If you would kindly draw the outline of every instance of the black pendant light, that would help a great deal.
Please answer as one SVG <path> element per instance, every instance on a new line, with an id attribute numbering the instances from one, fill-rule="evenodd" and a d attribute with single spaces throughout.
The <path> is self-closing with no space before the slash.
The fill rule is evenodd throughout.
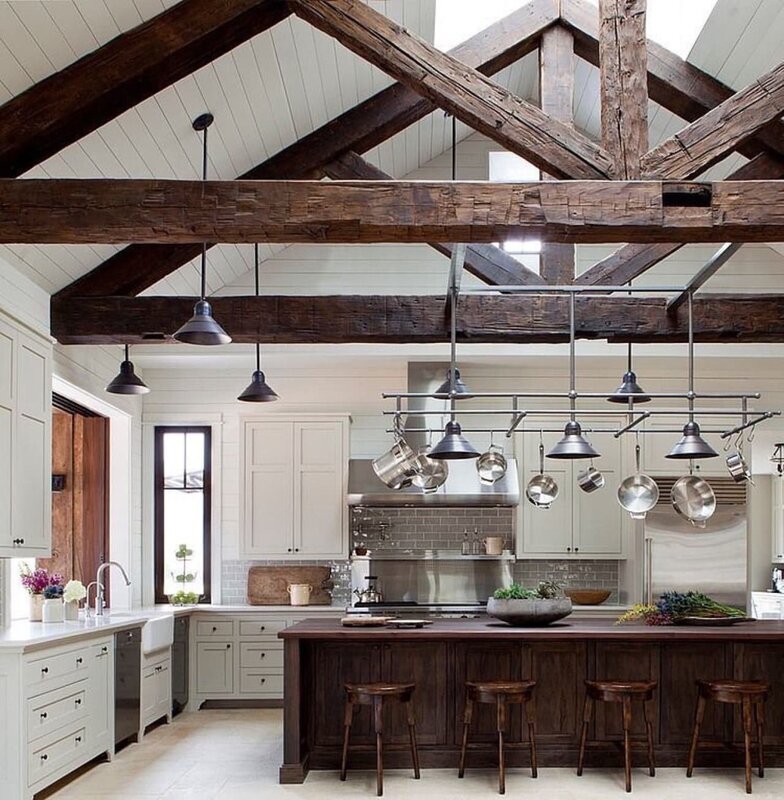
<path id="1" fill-rule="evenodd" d="M 193 316 L 173 335 L 173 339 L 184 343 L 205 346 L 223 345 L 232 342 L 231 338 L 212 316 L 212 307 L 206 299 L 206 287 L 207 243 L 202 245 L 201 264 L 201 287 L 200 300 L 195 304 Z M 207 177 L 207 130 L 214 120 L 213 114 L 205 113 L 196 118 L 193 122 L 194 130 L 203 132 L 203 162 L 202 179 L 206 181 Z"/>
<path id="2" fill-rule="evenodd" d="M 570 407 L 571 411 L 570 420 L 565 426 L 563 438 L 546 454 L 548 458 L 571 460 L 597 458 L 601 456 L 583 436 L 581 427 L 576 420 L 576 352 L 575 319 L 575 293 L 569 293 L 570 310 Z"/>
<path id="3" fill-rule="evenodd" d="M 480 454 L 462 434 L 461 426 L 454 419 L 446 423 L 444 437 L 427 454 L 428 458 L 439 460 L 453 460 L 478 458 Z"/>
<path id="4" fill-rule="evenodd" d="M 699 426 L 694 419 L 694 343 L 693 320 L 693 294 L 689 290 L 688 297 L 688 355 L 689 383 L 688 390 L 689 420 L 683 428 L 683 435 L 667 455 L 666 458 L 678 460 L 689 459 L 702 459 L 718 457 L 718 453 L 714 449 L 701 435 Z"/>
<path id="5" fill-rule="evenodd" d="M 622 378 L 622 382 L 612 395 L 607 398 L 608 402 L 623 404 L 646 403 L 651 401 L 651 397 L 647 395 L 637 382 L 637 376 L 632 367 L 632 343 L 629 341 L 627 353 L 627 369 Z M 631 287 L 631 281 L 628 285 Z"/>
<path id="6" fill-rule="evenodd" d="M 124 360 L 121 363 L 119 372 L 106 387 L 105 391 L 112 394 L 129 395 L 139 395 L 149 393 L 150 389 L 135 373 L 134 367 L 133 363 L 129 360 L 129 347 L 126 343 L 124 350 L 125 354 Z"/>
<path id="7" fill-rule="evenodd" d="M 238 400 L 244 402 L 252 402 L 256 403 L 276 401 L 280 398 L 266 382 L 265 376 L 260 367 L 260 344 L 256 341 L 256 369 L 253 374 L 251 382 L 245 390 L 238 396 Z M 255 296 L 259 298 L 259 253 L 258 244 L 254 244 L 254 253 L 255 291 Z"/>

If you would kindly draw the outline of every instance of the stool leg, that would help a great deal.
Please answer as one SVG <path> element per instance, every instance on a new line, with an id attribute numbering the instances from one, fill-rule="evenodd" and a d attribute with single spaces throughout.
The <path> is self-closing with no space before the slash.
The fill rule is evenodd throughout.
<path id="1" fill-rule="evenodd" d="M 458 777 L 463 779 L 465 770 L 467 746 L 470 726 L 472 721 L 474 701 L 471 695 L 467 693 L 465 702 L 463 722 L 463 732 L 461 752 L 460 756 Z"/>
<path id="2" fill-rule="evenodd" d="M 505 774 L 504 751 L 504 730 L 506 726 L 506 698 L 500 695 L 497 698 L 497 722 L 499 766 L 499 794 L 505 794 Z"/>
<path id="3" fill-rule="evenodd" d="M 650 776 L 655 776 L 654 746 L 653 735 L 653 728 L 652 719 L 653 713 L 650 705 L 653 701 L 643 701 L 643 714 L 646 728 L 648 760 L 649 764 L 649 772 Z"/>
<path id="4" fill-rule="evenodd" d="M 528 730 L 531 764 L 531 770 L 532 778 L 537 778 L 538 774 L 537 765 L 535 722 L 535 708 L 534 699 L 523 703 Z"/>
<path id="5" fill-rule="evenodd" d="M 383 796 L 383 740 L 382 736 L 383 732 L 383 698 L 376 695 L 373 699 L 374 722 L 376 738 L 377 774 L 377 796 Z"/>
<path id="6" fill-rule="evenodd" d="M 344 716 L 344 735 L 342 756 L 340 780 L 345 782 L 346 778 L 349 740 L 350 731 L 353 719 L 353 712 L 354 706 L 351 697 L 346 700 Z"/>
<path id="7" fill-rule="evenodd" d="M 631 792 L 631 751 L 630 732 L 632 720 L 631 698 L 628 696 L 624 696 L 622 701 L 624 744 L 625 784 L 625 788 L 626 792 Z"/>
<path id="8" fill-rule="evenodd" d="M 580 742 L 577 771 L 577 775 L 581 776 L 583 772 L 585 750 L 588 731 L 591 719 L 593 707 L 593 701 L 587 693 L 584 702 L 583 717 L 583 721 Z"/>
<path id="9" fill-rule="evenodd" d="M 764 700 L 760 700 L 755 703 L 755 713 L 757 733 L 757 740 L 759 764 L 758 773 L 760 778 L 764 777 Z"/>
<path id="10" fill-rule="evenodd" d="M 686 777 L 692 777 L 698 744 L 700 729 L 704 717 L 706 701 L 701 695 L 698 697 L 696 709 L 691 743 L 689 753 Z"/>
<path id="11" fill-rule="evenodd" d="M 410 744 L 415 778 L 420 779 L 420 770 L 415 731 L 415 719 L 411 700 L 410 699 L 405 702 L 407 715 L 407 721 L 409 730 Z"/>
<path id="12" fill-rule="evenodd" d="M 744 696 L 742 700 L 742 715 L 744 734 L 745 766 L 745 774 L 746 794 L 752 793 L 752 767 L 751 744 L 752 722 L 752 715 L 751 702 L 749 698 Z"/>

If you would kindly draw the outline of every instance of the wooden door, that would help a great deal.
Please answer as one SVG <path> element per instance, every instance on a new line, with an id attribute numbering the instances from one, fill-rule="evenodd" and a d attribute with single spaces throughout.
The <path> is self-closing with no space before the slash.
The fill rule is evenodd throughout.
<path id="1" fill-rule="evenodd" d="M 64 483 L 62 490 L 52 492 L 52 553 L 45 566 L 51 571 L 60 573 L 68 578 L 74 576 L 74 415 L 54 407 L 52 418 L 52 475 L 63 475 Z M 87 585 L 88 581 L 82 581 Z"/>
<path id="2" fill-rule="evenodd" d="M 522 676 L 522 647 L 518 644 L 510 644 L 499 642 L 456 644 L 455 673 L 456 690 L 455 694 L 455 744 L 461 743 L 464 704 L 464 689 L 466 681 L 520 680 Z M 484 704 L 476 706 L 470 733 L 470 741 L 493 743 L 497 742 L 497 724 L 495 707 Z M 521 721 L 519 715 L 512 715 L 508 733 L 509 741 L 521 741 Z"/>
<path id="3" fill-rule="evenodd" d="M 342 744 L 344 712 L 346 696 L 345 683 L 376 682 L 381 680 L 381 670 L 382 654 L 381 645 L 364 643 L 320 643 L 313 648 L 314 670 L 313 700 L 310 704 L 313 717 L 312 728 L 315 732 L 317 746 L 336 746 Z M 367 707 L 355 712 L 351 736 L 352 745 L 375 743 L 371 715 Z"/>
<path id="4" fill-rule="evenodd" d="M 442 642 L 400 642 L 393 645 L 385 644 L 382 650 L 382 680 L 398 683 L 416 683 L 416 688 L 413 697 L 413 705 L 415 709 L 417 741 L 424 745 L 445 744 L 449 700 L 451 696 L 447 687 L 447 645 Z M 386 704 L 384 711 L 384 742 L 403 744 L 408 744 L 408 730 L 404 706 L 394 701 Z"/>
<path id="5" fill-rule="evenodd" d="M 660 654 L 659 647 L 649 643 L 611 642 L 598 641 L 596 646 L 595 679 L 600 680 L 659 680 Z M 621 703 L 596 703 L 595 716 L 596 740 L 621 740 L 623 736 Z M 632 732 L 636 736 L 645 737 L 645 727 L 641 708 L 634 707 Z M 657 689 L 654 700 L 654 739 L 658 742 L 658 707 L 661 691 Z"/>
<path id="6" fill-rule="evenodd" d="M 541 743 L 572 745 L 579 740 L 582 716 L 583 689 L 587 666 L 586 644 L 581 642 L 543 642 L 523 645 L 523 678 L 536 680 L 535 696 L 536 700 L 537 738 Z"/>
<path id="7" fill-rule="evenodd" d="M 728 662 L 728 648 L 724 642 L 709 643 L 675 643 L 664 645 L 661 651 L 661 687 L 660 696 L 661 740 L 673 744 L 684 744 L 690 741 L 697 695 L 696 681 L 732 676 L 732 664 Z M 708 702 L 700 735 L 702 740 L 728 741 L 730 737 L 731 709 L 723 704 Z"/>

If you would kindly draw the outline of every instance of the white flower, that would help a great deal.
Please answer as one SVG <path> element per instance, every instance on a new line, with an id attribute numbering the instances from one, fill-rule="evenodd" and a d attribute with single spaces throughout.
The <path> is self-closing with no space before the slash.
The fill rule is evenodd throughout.
<path id="1" fill-rule="evenodd" d="M 85 598 L 87 593 L 84 586 L 81 581 L 75 580 L 69 580 L 64 587 L 63 599 L 65 603 L 73 602 L 77 602 Z"/>

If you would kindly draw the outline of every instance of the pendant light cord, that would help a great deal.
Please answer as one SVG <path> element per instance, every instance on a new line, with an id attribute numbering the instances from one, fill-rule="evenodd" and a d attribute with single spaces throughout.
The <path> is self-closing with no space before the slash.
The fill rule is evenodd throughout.
<path id="1" fill-rule="evenodd" d="M 259 268 L 259 248 L 258 243 L 254 243 L 254 261 L 255 283 L 255 297 L 258 298 L 260 293 Z M 256 371 L 259 372 L 261 368 L 260 365 L 260 344 L 257 337 L 256 346 Z"/>
<path id="2" fill-rule="evenodd" d="M 124 359 L 127 363 L 130 359 L 129 358 L 129 345 L 125 344 L 124 349 L 125 355 L 125 359 Z"/>
<path id="3" fill-rule="evenodd" d="M 202 245 L 201 264 L 201 274 L 200 289 L 202 301 L 206 299 L 206 287 L 207 245 L 205 241 Z M 202 177 L 202 181 L 206 183 L 207 177 L 208 153 L 208 144 L 207 139 L 208 127 L 204 127 L 203 132 Z"/>
<path id="4" fill-rule="evenodd" d="M 456 315 L 458 295 L 455 274 L 450 287 L 450 400 L 450 418 L 453 423 L 456 419 L 455 410 L 456 368 Z M 451 164 L 451 178 L 454 183 L 456 179 L 457 164 L 456 157 L 456 134 L 457 130 L 455 114 L 452 114 L 452 141 Z"/>
<path id="5" fill-rule="evenodd" d="M 689 384 L 688 388 L 689 396 L 688 400 L 689 406 L 689 421 L 694 422 L 694 341 L 693 318 L 693 292 L 689 290 L 688 295 L 688 364 L 689 374 L 688 378 Z"/>
<path id="6" fill-rule="evenodd" d="M 576 421 L 576 354 L 575 311 L 575 293 L 571 291 L 569 295 L 570 303 L 570 399 L 571 421 Z"/>

